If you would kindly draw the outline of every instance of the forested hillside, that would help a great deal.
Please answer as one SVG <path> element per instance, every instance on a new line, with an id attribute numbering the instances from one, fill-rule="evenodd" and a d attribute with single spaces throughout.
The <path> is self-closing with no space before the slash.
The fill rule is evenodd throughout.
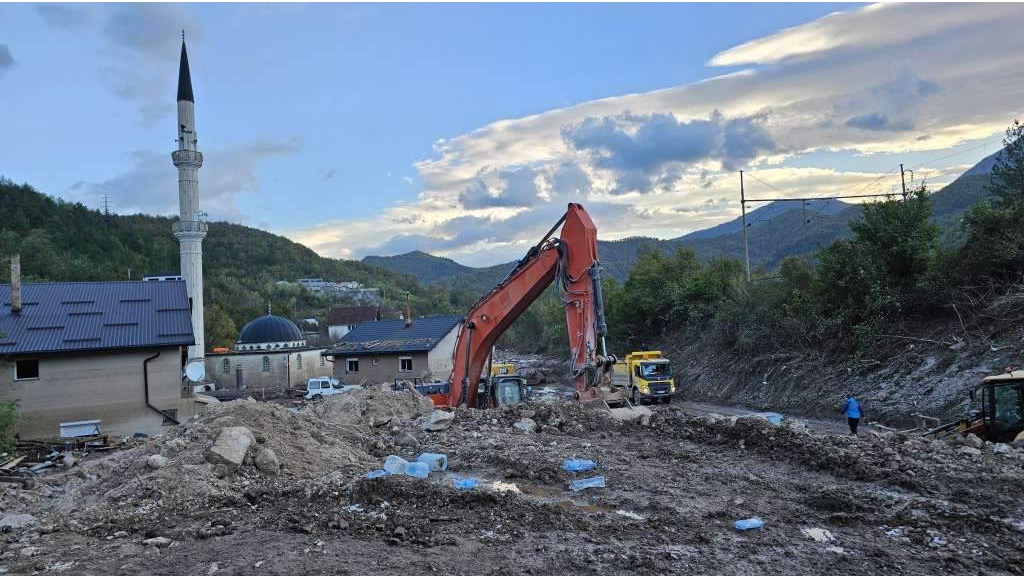
<path id="1" fill-rule="evenodd" d="M 274 313 L 292 318 L 309 317 L 324 318 L 326 310 L 336 301 L 307 292 L 295 286 L 277 286 L 276 281 L 319 276 L 331 280 L 354 280 L 370 287 L 382 287 L 393 307 L 404 307 L 407 293 L 417 314 L 460 311 L 470 296 L 458 296 L 441 285 L 422 286 L 416 278 L 360 262 L 323 258 L 304 246 L 268 232 L 225 222 L 211 222 L 204 244 L 204 265 L 207 341 L 210 345 L 229 345 L 246 321 L 264 313 L 271 303 Z M 176 274 L 179 269 L 178 245 L 171 232 L 172 218 L 141 215 L 122 216 L 106 214 L 41 194 L 30 186 L 0 179 L 0 255 L 21 254 L 24 281 L 87 281 L 141 279 L 144 274 Z M 0 271 L 2 282 L 9 282 L 9 269 L 4 265 Z"/>

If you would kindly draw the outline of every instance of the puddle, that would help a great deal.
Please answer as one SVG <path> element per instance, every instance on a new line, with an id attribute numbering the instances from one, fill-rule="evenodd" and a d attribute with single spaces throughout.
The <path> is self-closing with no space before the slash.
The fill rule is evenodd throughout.
<path id="1" fill-rule="evenodd" d="M 549 487 L 533 485 L 525 485 L 519 487 L 521 492 L 537 498 L 547 503 L 551 503 L 565 510 L 578 510 L 589 514 L 612 513 L 611 509 L 597 505 L 577 502 L 571 499 L 566 497 L 565 493 L 561 490 Z"/>

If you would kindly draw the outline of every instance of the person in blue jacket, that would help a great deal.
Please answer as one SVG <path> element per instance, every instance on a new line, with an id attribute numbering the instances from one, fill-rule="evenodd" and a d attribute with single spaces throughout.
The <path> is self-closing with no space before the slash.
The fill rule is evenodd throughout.
<path id="1" fill-rule="evenodd" d="M 848 420 L 848 424 L 851 434 L 852 435 L 856 436 L 860 418 L 862 417 L 862 411 L 859 402 L 850 394 L 847 398 L 844 410 Z"/>

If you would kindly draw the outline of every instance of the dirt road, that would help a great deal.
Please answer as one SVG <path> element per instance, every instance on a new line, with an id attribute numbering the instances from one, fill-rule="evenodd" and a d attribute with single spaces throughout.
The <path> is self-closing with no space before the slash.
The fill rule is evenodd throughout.
<path id="1" fill-rule="evenodd" d="M 540 404 L 509 410 L 459 410 L 449 429 L 425 432 L 420 410 L 343 405 L 328 400 L 316 414 L 251 403 L 229 403 L 179 435 L 78 467 L 75 475 L 31 492 L 2 488 L 3 511 L 33 514 L 36 523 L 7 533 L 0 555 L 6 573 L 206 575 L 213 574 L 738 574 L 1020 574 L 1024 565 L 1024 451 L 995 454 L 991 445 L 962 454 L 962 447 L 895 435 L 842 436 L 794 426 L 774 426 L 762 419 L 692 416 L 701 406 L 655 406 L 648 423 L 616 421 L 604 412 L 564 403 Z M 249 459 L 235 471 L 207 464 L 201 455 L 226 426 L 249 426 L 259 447 L 272 447 L 281 459 L 281 473 L 265 474 Z M 364 476 L 390 453 L 410 458 L 422 452 L 448 453 L 451 468 L 422 479 L 396 475 L 372 480 Z M 596 459 L 598 469 L 577 476 L 603 475 L 607 486 L 573 493 L 568 484 L 576 476 L 560 468 L 564 458 Z M 766 523 L 763 530 L 736 531 L 734 521 L 756 516 Z M 145 467 L 147 457 L 164 453 L 170 461 L 157 471 Z M 457 490 L 453 478 L 478 478 L 478 488 Z"/>

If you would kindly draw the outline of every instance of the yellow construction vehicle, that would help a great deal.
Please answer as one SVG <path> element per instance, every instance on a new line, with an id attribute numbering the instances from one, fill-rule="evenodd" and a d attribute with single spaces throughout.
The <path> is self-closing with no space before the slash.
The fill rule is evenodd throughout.
<path id="1" fill-rule="evenodd" d="M 974 409 L 964 418 L 941 425 L 927 431 L 926 435 L 941 438 L 956 434 L 966 435 L 971 432 L 983 439 L 995 442 L 1024 443 L 1024 370 L 1009 370 L 1005 373 L 987 377 L 969 393 L 971 401 L 976 405 L 980 403 L 980 410 Z"/>
<path id="2" fill-rule="evenodd" d="M 492 376 L 513 376 L 517 374 L 517 369 L 514 363 L 498 363 L 492 364 L 490 374 Z"/>
<path id="3" fill-rule="evenodd" d="M 659 401 L 663 403 L 670 403 L 676 388 L 670 360 L 662 356 L 661 351 L 640 351 L 627 354 L 622 361 L 618 362 L 614 365 L 614 375 L 613 384 L 623 389 L 633 405 L 639 405 L 646 400 Z"/>

